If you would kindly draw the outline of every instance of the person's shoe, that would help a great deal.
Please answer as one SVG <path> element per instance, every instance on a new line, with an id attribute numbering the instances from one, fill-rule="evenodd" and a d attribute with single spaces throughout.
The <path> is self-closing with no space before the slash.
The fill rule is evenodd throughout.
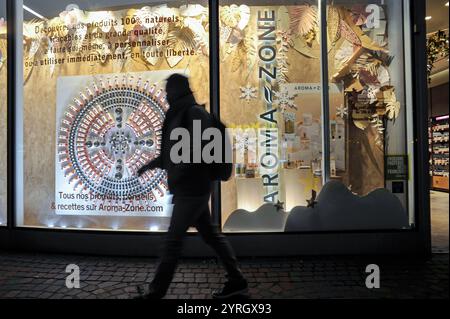
<path id="1" fill-rule="evenodd" d="M 242 280 L 230 280 L 226 282 L 224 287 L 214 292 L 213 291 L 212 297 L 215 299 L 225 299 L 230 298 L 234 296 L 243 295 L 248 293 L 248 282 L 244 279 L 240 279 Z"/>
<path id="2" fill-rule="evenodd" d="M 162 299 L 165 295 L 165 293 L 161 292 L 162 291 L 156 289 L 154 286 L 150 285 L 148 287 L 148 292 L 144 287 L 140 286 L 137 287 L 137 291 L 139 295 L 135 298 L 133 299 L 142 300 L 153 300 Z"/>

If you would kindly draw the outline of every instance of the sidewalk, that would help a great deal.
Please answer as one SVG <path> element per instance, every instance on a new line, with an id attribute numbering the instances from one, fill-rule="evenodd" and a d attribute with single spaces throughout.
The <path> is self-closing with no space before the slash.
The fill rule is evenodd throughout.
<path id="1" fill-rule="evenodd" d="M 421 261 L 407 258 L 377 257 L 316 257 L 271 259 L 241 259 L 242 268 L 249 281 L 251 298 L 307 298 L 449 298 L 449 254 L 434 254 L 430 261 Z M 151 280 L 156 263 L 156 259 L 104 257 L 18 254 L 0 252 L 0 298 L 92 298 L 132 298 L 135 294 L 135 286 Z M 171 299 L 200 299 L 209 298 L 212 290 L 221 286 L 223 273 L 214 260 L 183 260 L 167 297 Z M 365 269 L 368 264 L 378 264 L 381 272 L 381 289 L 368 290 L 365 285 L 366 274 Z M 81 288 L 69 290 L 65 285 L 66 276 L 65 269 L 68 264 L 77 264 L 81 269 Z"/>

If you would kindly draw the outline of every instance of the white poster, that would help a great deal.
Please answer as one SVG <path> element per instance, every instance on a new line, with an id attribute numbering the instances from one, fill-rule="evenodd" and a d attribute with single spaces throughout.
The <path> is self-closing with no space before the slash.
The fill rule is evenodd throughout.
<path id="1" fill-rule="evenodd" d="M 141 177 L 136 176 L 138 169 L 159 155 L 161 143 L 161 131 L 168 105 L 164 91 L 165 80 L 173 73 L 186 73 L 179 70 L 120 74 L 111 74 L 88 76 L 58 77 L 57 89 L 55 191 L 55 210 L 57 215 L 166 217 L 170 217 L 172 212 L 171 197 L 168 190 L 166 172 L 160 169 L 149 171 Z"/>

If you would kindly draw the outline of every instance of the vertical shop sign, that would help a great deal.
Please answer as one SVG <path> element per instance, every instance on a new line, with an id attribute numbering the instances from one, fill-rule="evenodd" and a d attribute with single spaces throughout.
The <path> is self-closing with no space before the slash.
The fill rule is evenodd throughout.
<path id="1" fill-rule="evenodd" d="M 262 129 L 259 130 L 258 143 L 259 141 L 259 157 L 261 165 L 260 169 L 264 187 L 264 202 L 276 202 L 279 198 L 279 154 L 277 109 L 273 106 L 273 87 L 276 82 L 277 77 L 276 56 L 277 58 L 276 39 L 276 15 L 274 10 L 270 10 L 258 11 L 257 23 L 258 35 L 259 80 L 262 93 L 265 112 L 260 115 L 260 118 L 263 122 Z"/>

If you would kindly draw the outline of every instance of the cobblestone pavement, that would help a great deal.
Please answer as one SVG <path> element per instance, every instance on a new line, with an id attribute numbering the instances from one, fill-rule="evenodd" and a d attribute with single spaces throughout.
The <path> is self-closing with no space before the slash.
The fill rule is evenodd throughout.
<path id="1" fill-rule="evenodd" d="M 449 298 L 449 254 L 434 254 L 431 260 L 417 260 L 405 258 L 379 257 L 318 257 L 254 259 L 241 259 L 242 268 L 249 281 L 251 298 L 257 299 L 276 298 L 407 298 Z M 152 280 L 156 259 L 81 256 L 73 256 L 0 253 L 0 298 L 81 299 L 132 298 L 136 295 L 135 286 Z M 213 259 L 207 260 L 182 260 L 167 298 L 172 299 L 208 299 L 213 289 L 220 287 L 224 280 L 222 270 Z M 378 264 L 381 272 L 381 289 L 368 290 L 365 285 L 366 274 L 365 269 L 368 264 Z M 81 268 L 81 289 L 68 289 L 65 284 L 67 274 L 65 271 L 68 264 L 76 264 Z"/>

